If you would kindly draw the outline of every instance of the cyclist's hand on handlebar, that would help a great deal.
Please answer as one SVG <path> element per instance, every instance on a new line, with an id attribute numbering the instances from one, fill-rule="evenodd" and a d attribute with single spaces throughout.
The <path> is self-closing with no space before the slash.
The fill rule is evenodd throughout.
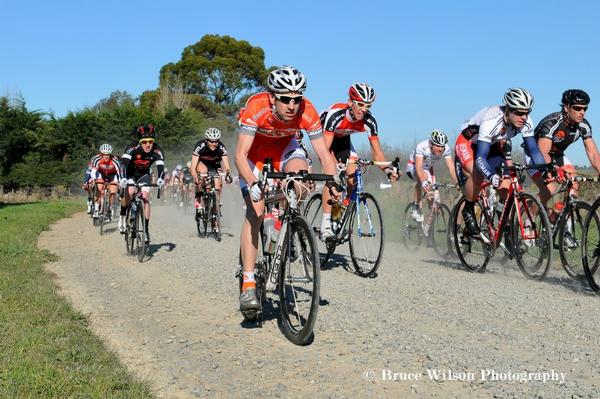
<path id="1" fill-rule="evenodd" d="M 127 186 L 127 179 L 125 178 L 121 178 L 119 182 L 119 187 L 123 189 L 125 189 Z"/>
<path id="2" fill-rule="evenodd" d="M 340 198 L 343 191 L 343 187 L 339 184 L 334 182 L 329 182 L 325 185 L 328 187 L 330 195 L 331 195 L 333 200 L 338 202 Z"/>
<path id="3" fill-rule="evenodd" d="M 225 180 L 227 184 L 231 184 L 233 180 L 231 175 L 231 171 L 229 170 L 228 170 L 225 177 Z"/>
<path id="4" fill-rule="evenodd" d="M 429 180 L 425 180 L 421 182 L 421 186 L 424 192 L 428 193 L 431 189 L 432 184 L 431 183 Z"/>
<path id="5" fill-rule="evenodd" d="M 494 174 L 490 179 L 490 182 L 494 188 L 498 188 L 502 179 L 501 178 L 498 174 Z"/>
<path id="6" fill-rule="evenodd" d="M 262 199 L 263 195 L 263 188 L 261 182 L 257 181 L 256 181 L 249 187 L 250 196 L 253 202 L 258 202 Z"/>

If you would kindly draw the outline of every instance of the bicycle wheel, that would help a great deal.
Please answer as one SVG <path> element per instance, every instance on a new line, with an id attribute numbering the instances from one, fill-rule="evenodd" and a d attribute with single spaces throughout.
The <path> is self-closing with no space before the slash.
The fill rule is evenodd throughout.
<path id="1" fill-rule="evenodd" d="M 206 237 L 207 233 L 207 227 L 208 223 L 207 214 L 207 206 L 208 202 L 208 196 L 202 195 L 202 202 L 204 206 L 203 208 L 203 212 L 196 211 L 196 223 L 199 237 Z"/>
<path id="2" fill-rule="evenodd" d="M 213 194 L 214 201 L 213 199 L 213 205 L 211 209 L 211 220 L 213 236 L 217 242 L 221 242 L 220 216 L 219 204 L 217 203 L 216 198 Z"/>
<path id="3" fill-rule="evenodd" d="M 125 216 L 126 224 L 125 232 L 124 236 L 126 245 L 126 251 L 127 255 L 133 255 L 133 250 L 135 239 L 135 234 L 134 229 L 132 225 L 132 221 L 131 208 L 129 207 L 127 211 Z"/>
<path id="4" fill-rule="evenodd" d="M 285 336 L 293 343 L 297 345 L 305 345 L 311 340 L 318 311 L 320 296 L 320 274 L 319 259 L 316 241 L 311 228 L 305 219 L 298 215 L 291 218 L 288 224 L 285 238 L 283 242 L 283 248 L 279 273 L 278 289 L 280 301 L 280 309 L 281 315 L 280 326 Z"/>
<path id="5" fill-rule="evenodd" d="M 449 230 L 451 214 L 449 208 L 444 204 L 438 204 L 437 212 L 433 214 L 432 222 L 429 231 L 429 236 L 432 241 L 434 249 L 437 255 L 443 258 L 449 257 L 450 253 L 449 241 L 448 239 L 450 230 Z"/>
<path id="6" fill-rule="evenodd" d="M 100 225 L 100 235 L 103 235 L 105 222 L 106 223 L 108 220 L 108 212 L 110 212 L 110 208 L 108 199 L 108 195 L 105 195 L 103 199 L 102 206 L 102 211 L 100 215 L 100 221 L 99 219 Z"/>
<path id="7" fill-rule="evenodd" d="M 600 199 L 597 199 L 591 207 L 584 222 L 582 242 L 582 261 L 584 273 L 588 283 L 595 293 L 600 295 L 600 216 L 598 212 L 600 205 Z"/>
<path id="8" fill-rule="evenodd" d="M 466 200 L 463 195 L 456 206 L 452 222 L 454 247 L 457 255 L 461 263 L 465 269 L 471 272 L 484 272 L 491 257 L 491 244 L 485 242 L 479 237 L 473 237 L 468 234 L 462 218 L 462 211 Z M 481 202 L 477 201 L 474 205 L 474 211 L 478 225 L 482 231 L 488 231 L 488 225 Z"/>
<path id="9" fill-rule="evenodd" d="M 408 251 L 412 252 L 416 251 L 420 247 L 422 239 L 422 223 L 415 220 L 411 215 L 412 211 L 414 207 L 414 203 L 409 203 L 406 207 L 403 214 L 402 219 L 402 223 L 401 228 L 403 241 L 404 245 Z"/>
<path id="10" fill-rule="evenodd" d="M 568 214 L 559 227 L 559 234 L 558 241 L 559 253 L 563 267 L 568 275 L 575 280 L 581 280 L 585 279 L 585 273 L 583 269 L 581 248 L 585 220 L 591 209 L 591 205 L 582 201 L 576 201 L 574 207 L 570 206 L 564 211 Z"/>
<path id="11" fill-rule="evenodd" d="M 514 206 L 518 203 L 521 217 L 521 223 L 519 223 L 517 210 L 511 212 L 510 221 L 510 233 L 512 238 L 513 250 L 519 268 L 526 277 L 532 279 L 542 279 L 547 273 L 550 266 L 553 246 L 552 233 L 552 228 L 545 210 L 537 198 L 530 194 L 524 193 L 519 193 Z M 532 207 L 539 210 L 536 213 L 532 212 Z"/>
<path id="12" fill-rule="evenodd" d="M 349 245 L 351 258 L 356 274 L 362 277 L 374 277 L 380 264 L 384 248 L 384 227 L 382 215 L 380 208 L 375 198 L 370 193 L 363 193 L 359 199 L 358 203 L 351 211 L 349 222 Z"/>
<path id="13" fill-rule="evenodd" d="M 320 266 L 324 267 L 331 255 L 334 251 L 336 246 L 335 242 L 326 243 L 320 239 L 322 215 L 322 193 L 314 193 L 308 201 L 306 205 L 303 213 L 309 225 L 311 226 L 314 233 L 318 248 L 320 259 Z"/>
<path id="14" fill-rule="evenodd" d="M 143 208 L 143 205 L 139 204 L 138 209 L 135 225 L 135 233 L 136 253 L 139 263 L 143 263 L 146 252 L 146 226 Z"/>

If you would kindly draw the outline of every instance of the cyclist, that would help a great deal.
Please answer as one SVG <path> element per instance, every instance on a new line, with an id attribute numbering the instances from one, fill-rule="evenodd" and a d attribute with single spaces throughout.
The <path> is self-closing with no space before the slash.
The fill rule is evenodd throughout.
<path id="1" fill-rule="evenodd" d="M 91 176 L 92 166 L 92 161 L 90 160 L 87 165 L 84 175 L 82 189 L 87 192 L 88 197 L 87 200 L 87 214 L 92 214 L 93 194 L 93 180 Z"/>
<path id="2" fill-rule="evenodd" d="M 420 223 L 424 220 L 420 207 L 422 192 L 429 193 L 434 182 L 435 184 L 434 165 L 437 161 L 443 158 L 449 171 L 452 181 L 456 184 L 457 180 L 450 149 L 447 135 L 441 130 L 436 129 L 431 132 L 430 138 L 417 144 L 415 149 L 413 150 L 407 163 L 406 174 L 410 179 L 416 182 L 414 193 L 414 207 L 411 213 L 411 217 L 416 221 Z M 434 198 L 431 196 L 427 196 L 428 204 L 431 209 Z M 428 230 L 428 223 L 423 226 L 426 235 Z"/>
<path id="3" fill-rule="evenodd" d="M 466 199 L 462 214 L 468 233 L 472 235 L 479 235 L 479 230 L 474 213 L 474 205 L 477 199 L 481 185 L 484 179 L 490 182 L 494 188 L 500 188 L 499 198 L 503 199 L 510 182 L 502 178 L 495 170 L 505 161 L 503 145 L 509 144 L 512 137 L 522 133 L 525 146 L 536 164 L 545 164 L 544 159 L 538 149 L 533 130 L 533 123 L 529 115 L 533 106 L 533 97 L 527 90 L 520 88 L 511 88 L 504 94 L 503 105 L 486 107 L 478 112 L 462 125 L 455 147 L 455 167 L 459 185 Z"/>
<path id="4" fill-rule="evenodd" d="M 306 80 L 303 74 L 294 67 L 284 66 L 270 72 L 267 83 L 268 91 L 252 95 L 239 113 L 240 126 L 235 161 L 240 177 L 240 184 L 246 207 L 246 213 L 240 236 L 240 248 L 243 267 L 243 277 L 242 292 L 240 296 L 240 308 L 242 312 L 259 309 L 259 303 L 256 296 L 254 270 L 257 253 L 259 230 L 264 210 L 263 190 L 257 176 L 263 165 L 263 161 L 268 157 L 272 158 L 275 170 L 292 171 L 307 170 L 308 166 L 304 152 L 300 147 L 294 134 L 303 129 L 309 137 L 313 148 L 318 156 L 325 173 L 335 174 L 335 164 L 326 147 L 318 114 L 311 102 L 303 96 L 306 86 Z M 326 187 L 332 187 L 330 182 Z M 337 196 L 335 188 L 333 192 Z"/>
<path id="5" fill-rule="evenodd" d="M 167 187 L 173 199 L 176 200 L 177 194 L 181 189 L 181 185 L 182 177 L 180 177 L 183 168 L 181 164 L 177 164 L 171 173 Z"/>
<path id="6" fill-rule="evenodd" d="M 110 210 L 113 206 L 115 201 L 119 180 L 124 176 L 124 171 L 122 165 L 116 157 L 112 155 L 113 147 L 109 144 L 102 144 L 100 147 L 100 154 L 96 155 L 92 160 L 92 165 L 91 176 L 96 179 L 96 183 L 98 187 L 98 191 L 94 213 L 93 217 L 97 218 L 100 210 L 99 204 L 103 204 L 104 190 L 105 183 L 107 185 L 110 193 L 109 198 Z M 109 219 L 112 220 L 112 211 L 109 215 Z"/>
<path id="7" fill-rule="evenodd" d="M 226 175 L 225 178 L 227 183 L 231 183 L 232 179 L 228 154 L 226 147 L 220 140 L 222 135 L 219 129 L 210 127 L 205 132 L 205 138 L 197 142 L 192 153 L 191 171 L 195 184 L 195 205 L 201 214 L 204 212 L 204 205 L 201 198 L 201 193 L 204 189 L 206 182 L 206 178 L 199 178 L 198 173 L 203 174 L 214 173 L 215 177 L 214 181 L 217 199 L 217 203 L 220 204 L 221 180 L 219 173 L 225 170 Z"/>
<path id="8" fill-rule="evenodd" d="M 179 207 L 184 207 L 184 200 L 188 203 L 191 195 L 191 184 L 194 180 L 193 176 L 191 172 L 191 165 L 192 167 L 191 161 L 186 162 L 186 166 L 182 168 L 180 172 L 178 177 L 180 181 L 182 197 L 180 202 Z"/>
<path id="9" fill-rule="evenodd" d="M 350 140 L 351 134 L 367 132 L 374 160 L 379 161 L 385 161 L 386 159 L 379 141 L 377 123 L 370 110 L 375 100 L 376 96 L 374 89 L 366 83 L 356 83 L 349 87 L 349 98 L 347 102 L 334 104 L 320 115 L 320 119 L 323 126 L 327 147 L 338 162 L 345 163 L 348 159 L 354 160 L 359 158 Z M 331 225 L 331 207 L 327 193 L 325 193 L 323 199 L 324 206 L 321 230 L 321 240 L 333 236 Z M 354 184 L 353 176 L 357 165 L 349 164 L 346 170 L 348 194 L 352 191 Z M 391 180 L 397 180 L 399 176 L 390 166 L 379 166 Z"/>
<path id="10" fill-rule="evenodd" d="M 120 180 L 120 185 L 124 190 L 128 184 L 141 183 L 151 183 L 150 169 L 153 163 L 156 163 L 158 175 L 156 183 L 160 189 L 164 186 L 164 154 L 162 149 L 155 141 L 155 129 L 153 125 L 149 124 L 145 124 L 138 127 L 136 131 L 139 142 L 130 144 L 121 158 L 126 172 L 126 177 Z M 125 231 L 125 215 L 131 198 L 135 193 L 136 187 L 130 187 L 126 190 L 121 203 L 121 209 L 119 223 L 119 229 L 123 234 Z M 144 213 L 146 220 L 146 242 L 150 243 L 149 227 L 150 213 L 150 207 L 149 196 L 151 189 L 150 187 L 142 187 L 142 193 L 144 205 Z"/>
<path id="11" fill-rule="evenodd" d="M 575 168 L 563 152 L 581 137 L 589 161 L 596 171 L 600 174 L 600 155 L 592 136 L 591 126 L 584 116 L 590 102 L 590 97 L 585 91 L 577 89 L 569 89 L 562 94 L 561 111 L 552 113 L 543 118 L 534 130 L 540 152 L 547 163 L 552 162 L 558 169 L 558 179 L 563 181 L 563 171 L 568 175 L 577 175 Z M 532 179 L 538 187 L 541 202 L 547 208 L 548 199 L 558 190 L 558 185 L 553 181 L 546 182 L 542 174 L 536 171 L 531 171 Z M 554 209 L 550 209 L 550 217 L 554 218 L 554 212 L 558 213 L 563 204 L 557 203 Z M 525 160 L 527 164 L 531 164 L 532 160 L 527 151 L 525 151 Z M 577 194 L 579 185 L 575 182 L 573 188 Z"/>

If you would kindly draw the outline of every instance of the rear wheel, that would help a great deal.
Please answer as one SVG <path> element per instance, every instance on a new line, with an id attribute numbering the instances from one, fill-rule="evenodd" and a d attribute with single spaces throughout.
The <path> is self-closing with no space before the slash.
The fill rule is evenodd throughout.
<path id="1" fill-rule="evenodd" d="M 558 245 L 560 258 L 563 266 L 567 274 L 572 278 L 576 280 L 581 280 L 585 279 L 585 273 L 583 269 L 581 247 L 584 227 L 584 223 L 591 209 L 591 205 L 582 201 L 577 201 L 574 205 L 569 207 L 571 209 L 565 209 L 567 216 L 563 221 L 559 227 Z"/>
<path id="2" fill-rule="evenodd" d="M 584 222 L 584 227 L 582 241 L 583 269 L 588 283 L 595 293 L 600 295 L 600 216 L 598 213 L 600 206 L 600 199 L 597 199 L 591 207 Z"/>
<path id="3" fill-rule="evenodd" d="M 334 242 L 326 243 L 320 239 L 322 215 L 322 193 L 314 193 L 307 203 L 304 210 L 304 215 L 308 224 L 310 225 L 314 233 L 318 248 L 321 268 L 325 265 L 334 251 L 336 246 Z"/>
<path id="4" fill-rule="evenodd" d="M 208 223 L 208 216 L 210 208 L 209 209 L 210 203 L 210 196 L 202 195 L 203 211 L 201 212 L 197 211 L 198 216 L 197 216 L 196 220 L 198 233 L 200 237 L 206 237 L 207 233 Z"/>
<path id="5" fill-rule="evenodd" d="M 382 215 L 380 208 L 375 198 L 370 193 L 363 193 L 360 197 L 358 202 L 351 212 L 349 221 L 350 225 L 349 232 L 349 243 L 351 259 L 355 269 L 356 274 L 362 277 L 374 277 L 380 264 L 384 248 L 384 227 Z"/>
<path id="6" fill-rule="evenodd" d="M 527 278 L 534 279 L 541 279 L 547 274 L 551 261 L 551 255 L 553 247 L 552 240 L 552 229 L 547 214 L 545 210 L 537 198 L 532 195 L 525 193 L 520 193 L 516 199 L 521 217 L 521 223 L 519 223 L 516 209 L 511 212 L 511 235 L 513 246 L 513 251 L 518 265 L 522 272 Z M 537 208 L 537 212 L 532 211 Z"/>
<path id="7" fill-rule="evenodd" d="M 429 237 L 431 238 L 435 252 L 441 257 L 445 258 L 450 255 L 449 239 L 448 239 L 451 230 L 449 229 L 451 216 L 449 208 L 444 204 L 438 204 L 437 212 L 433 214 L 433 217 L 429 232 Z"/>
<path id="8" fill-rule="evenodd" d="M 313 331 L 317 316 L 320 297 L 320 266 L 318 250 L 312 229 L 302 216 L 294 216 L 289 222 L 284 241 L 279 276 L 279 290 L 281 318 L 281 328 L 285 336 L 293 343 L 297 345 L 305 345 L 313 338 Z"/>
<path id="9" fill-rule="evenodd" d="M 469 235 L 467 231 L 463 220 L 462 213 L 466 200 L 463 196 L 456 205 L 452 222 L 454 246 L 457 255 L 461 263 L 466 270 L 473 272 L 480 272 L 484 271 L 491 257 L 491 244 L 483 241 L 481 237 L 474 237 Z M 474 213 L 479 227 L 481 231 L 488 231 L 488 224 L 481 204 L 478 200 L 474 205 Z"/>
<path id="10" fill-rule="evenodd" d="M 401 223 L 402 223 L 401 227 L 403 243 L 407 250 L 411 252 L 416 251 L 420 247 L 422 239 L 422 224 L 414 219 L 411 215 L 413 210 L 417 205 L 413 203 L 409 203 L 406 207 L 404 211 Z"/>

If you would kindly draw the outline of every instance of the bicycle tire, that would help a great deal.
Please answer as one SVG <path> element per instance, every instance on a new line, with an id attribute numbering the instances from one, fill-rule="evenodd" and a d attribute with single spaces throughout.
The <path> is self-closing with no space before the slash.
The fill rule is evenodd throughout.
<path id="1" fill-rule="evenodd" d="M 221 236 L 220 219 L 220 215 L 219 204 L 217 203 L 216 196 L 213 194 L 212 196 L 214 200 L 213 201 L 212 213 L 211 220 L 213 236 L 217 242 L 221 242 Z"/>
<path id="2" fill-rule="evenodd" d="M 136 253 L 138 261 L 141 263 L 144 261 L 146 250 L 146 233 L 145 218 L 144 213 L 143 206 L 141 203 L 138 208 L 135 226 L 136 236 L 135 234 L 136 248 Z"/>
<path id="3" fill-rule="evenodd" d="M 413 209 L 415 205 L 414 203 L 409 203 L 405 208 L 402 218 L 401 223 L 401 233 L 403 241 L 405 247 L 408 251 L 413 252 L 418 250 L 421 244 L 422 240 L 422 223 L 415 221 L 411 215 Z"/>
<path id="4" fill-rule="evenodd" d="M 582 242 L 582 263 L 586 279 L 589 285 L 596 294 L 600 296 L 600 218 L 598 214 L 600 203 L 600 198 L 593 203 L 584 223 Z"/>
<path id="5" fill-rule="evenodd" d="M 518 266 L 524 276 L 530 279 L 536 279 L 540 280 L 544 278 L 548 271 L 551 263 L 553 244 L 552 235 L 552 228 L 545 209 L 537 198 L 530 194 L 522 192 L 518 194 L 514 200 L 519 202 L 521 206 L 521 215 L 523 226 L 528 226 L 526 218 L 529 220 L 529 225 L 536 228 L 534 228 L 536 239 L 522 237 L 521 229 L 515 207 L 511 212 L 510 219 L 510 233 L 512 238 L 513 252 Z M 532 249 L 532 257 L 535 261 L 532 266 L 528 264 L 529 259 L 526 259 L 524 255 L 529 253 L 529 249 Z M 532 207 L 539 209 L 532 221 L 532 213 L 529 209 Z M 536 254 L 539 248 L 539 255 Z"/>
<path id="6" fill-rule="evenodd" d="M 581 281 L 585 279 L 585 273 L 583 268 L 581 252 L 579 249 L 581 245 L 584 226 L 584 222 L 591 209 L 591 205 L 583 201 L 576 201 L 574 207 L 569 204 L 565 210 L 568 214 L 570 220 L 576 221 L 571 227 L 567 218 L 563 218 L 559 227 L 558 245 L 561 262 L 566 273 L 574 280 Z M 578 245 L 574 248 L 570 248 L 565 241 L 566 234 L 569 234 L 573 242 Z"/>
<path id="7" fill-rule="evenodd" d="M 278 290 L 280 302 L 280 328 L 288 340 L 297 345 L 305 345 L 311 341 L 314 336 L 314 328 L 317 316 L 320 298 L 320 262 L 316 241 L 311 227 L 302 216 L 297 215 L 290 218 L 284 239 L 278 283 Z M 301 306 L 307 310 L 307 314 L 300 314 L 299 310 Z M 295 290 L 295 286 L 305 282 L 300 289 Z"/>
<path id="8" fill-rule="evenodd" d="M 429 235 L 432 241 L 434 250 L 439 257 L 446 258 L 450 255 L 449 239 L 448 241 L 451 214 L 450 209 L 444 204 L 439 204 L 438 207 L 437 213 L 433 214 L 432 222 L 430 226 Z"/>
<path id="9" fill-rule="evenodd" d="M 309 225 L 311 226 L 314 233 L 318 248 L 320 260 L 320 267 L 323 268 L 327 263 L 330 257 L 335 250 L 336 244 L 334 240 L 329 243 L 326 243 L 320 239 L 322 212 L 322 193 L 314 193 L 308 201 L 304 209 L 303 213 Z"/>
<path id="10" fill-rule="evenodd" d="M 455 252 L 464 268 L 470 272 L 484 272 L 491 257 L 491 253 L 489 250 L 489 244 L 484 243 L 480 238 L 472 237 L 465 234 L 466 229 L 460 221 L 462 220 L 462 209 L 466 199 L 463 195 L 456 205 L 452 221 L 454 246 Z M 475 205 L 480 211 L 475 210 L 475 213 L 478 217 L 479 227 L 482 229 L 487 229 L 487 224 L 480 201 L 476 201 Z"/>
<path id="11" fill-rule="evenodd" d="M 350 224 L 349 229 L 349 246 L 351 258 L 356 274 L 362 277 L 375 277 L 378 269 L 380 265 L 384 249 L 385 237 L 385 232 L 382 214 L 380 207 L 374 196 L 369 193 L 363 193 L 359 199 L 358 204 L 352 208 L 349 220 Z M 360 225 L 361 219 L 368 220 L 369 233 L 363 236 L 358 236 L 361 232 L 363 226 Z M 359 257 L 360 246 L 354 243 L 354 238 L 363 238 L 361 240 L 364 257 Z M 368 253 L 367 246 L 369 246 L 374 249 L 373 253 Z M 374 240 L 366 242 L 365 238 L 374 238 Z M 375 216 L 371 214 L 372 210 L 375 210 Z M 359 226 L 354 226 L 356 221 Z M 378 239 L 379 243 L 373 243 Z M 358 261 L 364 261 L 361 265 Z M 367 205 L 368 201 L 372 205 Z"/>
<path id="12" fill-rule="evenodd" d="M 102 212 L 100 216 L 100 235 L 103 235 L 104 231 L 104 226 L 107 221 L 107 214 L 108 216 L 107 210 L 110 211 L 109 206 L 108 196 L 105 194 L 103 198 L 102 208 Z"/>
<path id="13" fill-rule="evenodd" d="M 134 231 L 133 227 L 131 223 L 131 209 L 130 206 L 127 210 L 125 218 L 126 222 L 125 233 L 124 235 L 126 247 L 126 251 L 127 255 L 133 255 L 134 239 Z"/>

